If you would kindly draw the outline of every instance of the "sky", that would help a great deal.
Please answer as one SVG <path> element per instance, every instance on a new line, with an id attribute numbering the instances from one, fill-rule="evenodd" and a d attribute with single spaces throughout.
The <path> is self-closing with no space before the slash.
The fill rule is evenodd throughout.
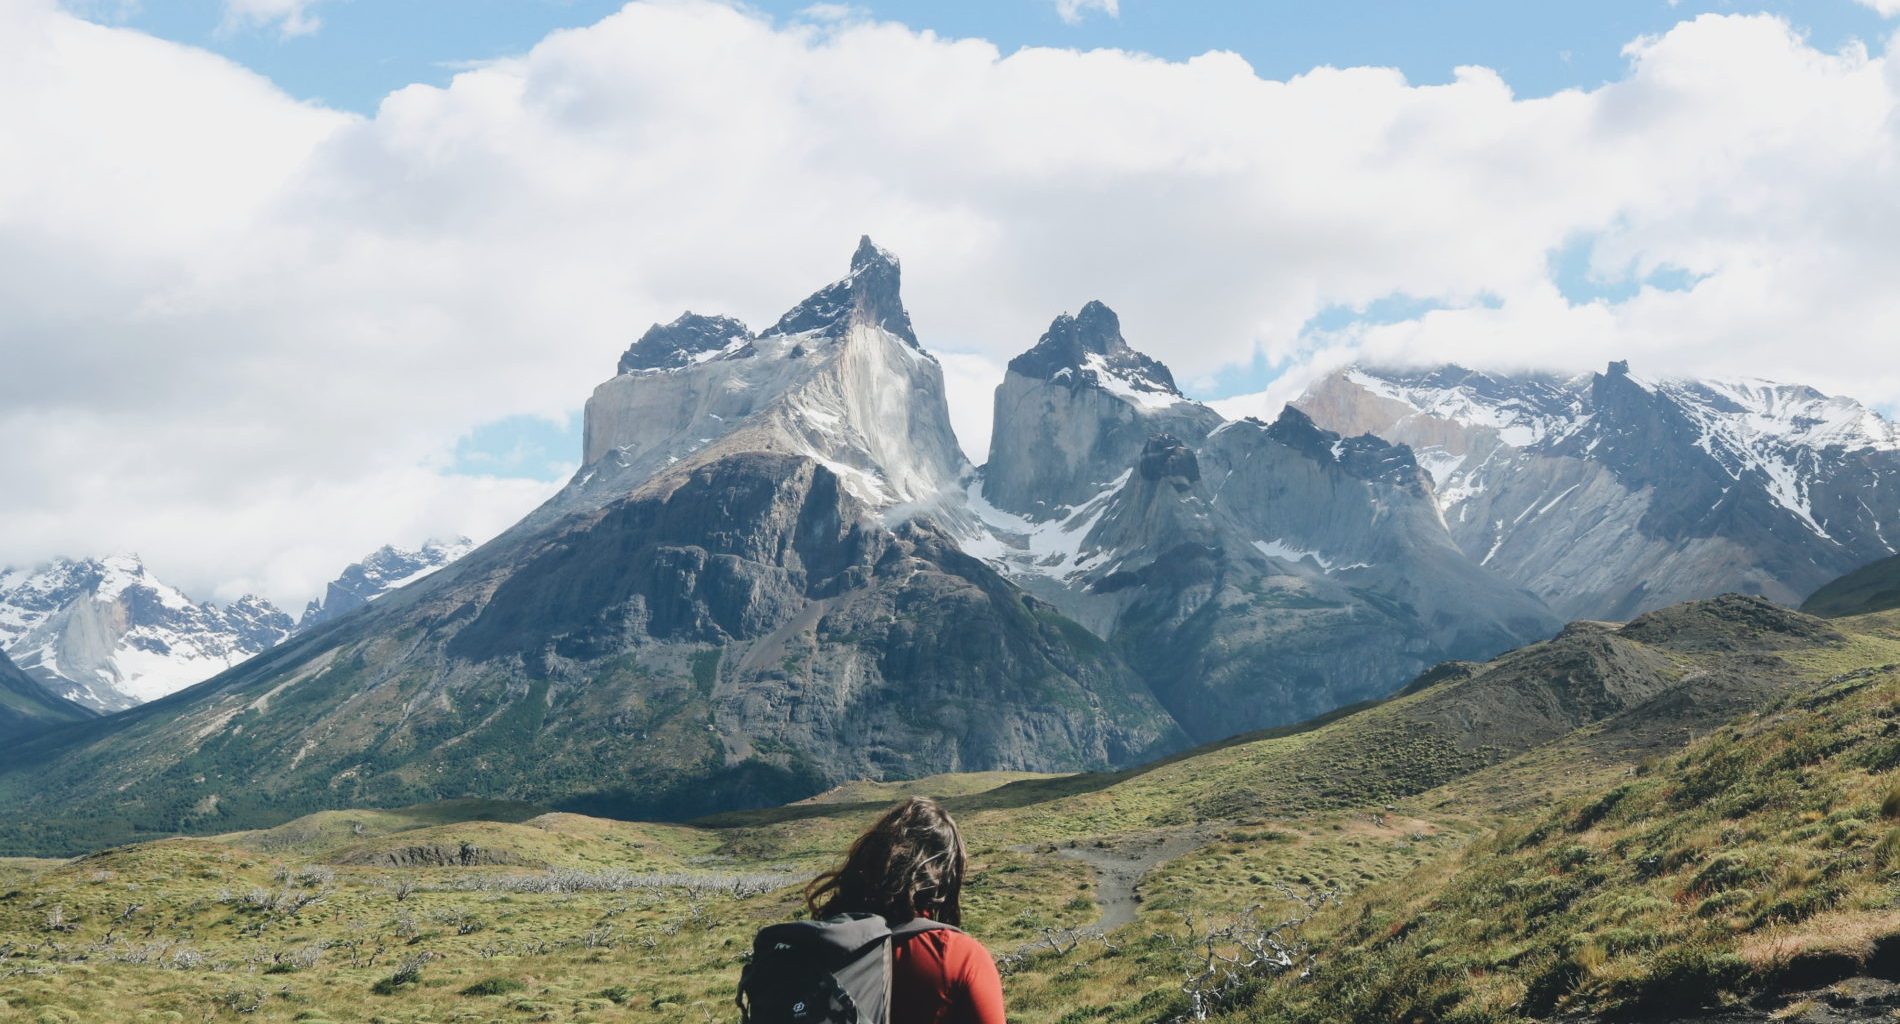
<path id="1" fill-rule="evenodd" d="M 865 232 L 904 259 L 906 297 L 921 338 L 943 361 L 959 436 L 977 463 L 988 449 L 988 391 L 1054 315 L 1098 298 L 1118 309 L 1131 343 L 1169 363 L 1187 391 L 1233 415 L 1271 415 L 1315 375 L 1354 359 L 1585 371 L 1624 357 L 1645 375 L 1755 376 L 1801 381 L 1893 412 L 1899 404 L 1900 64 L 1888 61 L 1900 0 L 1733 3 L 1212 3 L 1115 0 L 727 4 L 708 0 L 0 0 L 0 378 L 0 565 L 136 549 L 160 575 L 203 599 L 257 592 L 295 609 L 343 565 L 384 543 L 496 533 L 552 492 L 577 467 L 581 404 L 643 327 L 689 309 L 735 315 L 758 327 L 841 272 Z"/>

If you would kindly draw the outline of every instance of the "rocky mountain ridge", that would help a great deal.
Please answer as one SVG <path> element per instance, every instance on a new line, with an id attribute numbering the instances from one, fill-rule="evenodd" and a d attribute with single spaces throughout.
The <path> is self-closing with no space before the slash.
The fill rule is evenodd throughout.
<path id="1" fill-rule="evenodd" d="M 418 549 L 412 550 L 386 545 L 346 568 L 327 587 L 323 598 L 311 601 L 298 621 L 295 632 L 302 632 L 361 607 L 454 561 L 473 549 L 474 543 L 465 536 L 446 539 L 429 539 Z"/>
<path id="2" fill-rule="evenodd" d="M 583 465 L 559 493 L 500 536 L 433 572 L 182 694 L 0 750 L 0 805 L 41 814 L 51 793 L 112 793 L 59 810 L 68 824 L 104 815 L 191 830 L 261 824 L 311 810 L 476 796 L 622 816 L 676 817 L 797 799 L 844 781 L 984 770 L 1061 771 L 1127 766 L 1194 742 L 1296 721 L 1387 693 L 1446 659 L 1480 659 L 1557 634 L 1560 622 L 1542 596 L 1503 572 L 1516 551 L 1473 553 L 1471 500 L 1558 507 L 1549 493 L 1438 473 L 1484 454 L 1583 477 L 1610 500 L 1589 553 L 1607 563 L 1652 535 L 1699 552 L 1745 550 L 1757 527 L 1779 537 L 1786 517 L 1771 487 L 1736 494 L 1725 517 L 1695 519 L 1688 511 L 1730 480 L 1773 475 L 1657 441 L 1700 422 L 1677 401 L 1622 373 L 1581 386 L 1542 377 L 1518 388 L 1462 383 L 1463 420 L 1356 387 L 1335 407 L 1232 422 L 1180 393 L 1167 366 L 1130 346 L 1113 311 L 1099 301 L 1055 320 L 998 387 L 990 461 L 972 468 L 951 432 L 942 371 L 902 306 L 899 261 L 863 238 L 845 276 L 820 288 L 760 333 L 731 317 L 689 313 L 645 331 L 586 403 Z M 1329 429 L 1341 409 L 1416 430 L 1417 444 L 1373 431 Z M 1524 476 L 1562 499 L 1577 482 Z M 1573 575 L 1610 571 L 1570 553 Z M 1713 563 L 1655 561 L 1684 575 Z M 1813 438 L 1846 435 L 1802 420 Z"/>
<path id="3" fill-rule="evenodd" d="M 1129 345 L 1112 310 L 1092 301 L 1076 316 L 1060 316 L 1034 347 L 1013 360 L 997 395 L 991 457 L 967 496 L 977 522 L 964 546 L 1121 649 L 1192 736 L 1200 740 L 1299 719 L 1384 693 L 1441 659 L 1483 657 L 1555 633 L 1558 623 L 1536 598 L 1477 569 L 1456 547 L 1434 509 L 1430 482 L 1406 448 L 1369 435 L 1343 438 L 1289 408 L 1274 422 L 1227 422 L 1215 411 L 1180 394 L 1167 367 Z"/>
<path id="4" fill-rule="evenodd" d="M 1438 507 L 1459 547 L 1488 570 L 1539 595 L 1562 616 L 1620 619 L 1655 607 L 1724 591 L 1756 593 L 1789 605 L 1841 574 L 1895 552 L 1894 513 L 1900 498 L 1900 430 L 1860 404 L 1800 386 L 1754 381 L 1650 381 L 1613 362 L 1605 372 L 1568 378 L 1547 374 L 1491 374 L 1449 366 L 1414 371 L 1351 367 L 1323 378 L 1293 403 L 1323 426 L 1346 432 L 1369 432 L 1411 446 L 1432 478 Z"/>

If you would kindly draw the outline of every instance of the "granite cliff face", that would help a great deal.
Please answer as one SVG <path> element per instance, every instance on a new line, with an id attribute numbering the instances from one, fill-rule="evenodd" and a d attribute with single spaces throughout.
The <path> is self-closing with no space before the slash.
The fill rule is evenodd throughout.
<path id="1" fill-rule="evenodd" d="M 323 629 L 304 634 L 199 688 L 0 756 L 0 801 L 59 822 L 98 813 L 95 804 L 49 805 L 49 791 L 111 793 L 116 812 L 192 830 L 272 820 L 318 807 L 401 803 L 452 795 L 511 797 L 610 814 L 685 815 L 792 800 L 851 778 L 999 768 L 1048 770 L 1121 766 L 1184 745 L 1186 737 L 1116 650 L 962 550 L 952 531 L 968 526 L 962 482 L 972 474 L 951 433 L 938 363 L 919 346 L 898 296 L 898 261 L 865 239 L 844 278 L 820 290 L 757 336 L 732 319 L 688 316 L 646 332 L 586 407 L 587 461 L 564 491 L 496 540 Z"/>
<path id="2" fill-rule="evenodd" d="M 1129 347 L 1108 307 L 1092 302 L 1077 317 L 1061 316 L 1031 350 L 1013 360 L 997 397 L 992 453 L 969 497 L 978 521 L 964 545 L 1116 646 L 1196 740 L 1292 721 L 1387 692 L 1441 659 L 1483 657 L 1555 633 L 1559 623 L 1535 597 L 1481 571 L 1459 550 L 1438 517 L 1430 482 L 1406 448 L 1369 436 L 1342 438 L 1290 409 L 1275 422 L 1225 422 L 1215 411 L 1179 395 L 1167 367 Z"/>
<path id="3" fill-rule="evenodd" d="M 969 470 L 949 422 L 941 368 L 917 343 L 897 293 L 900 270 L 896 258 L 862 239 L 846 277 L 813 294 L 756 337 L 734 319 L 688 316 L 649 330 L 622 361 L 623 372 L 598 387 L 585 408 L 584 466 L 573 485 L 523 526 L 539 530 L 551 514 L 567 514 L 606 502 L 647 481 L 676 475 L 734 453 L 764 451 L 811 459 L 833 470 L 851 493 L 874 510 L 936 506 L 958 494 L 957 483 Z M 653 351 L 687 352 L 683 360 L 651 358 Z"/>
<path id="4" fill-rule="evenodd" d="M 1035 346 L 1012 360 L 995 397 L 993 441 L 982 479 L 982 498 L 1000 509 L 1040 521 L 1087 502 L 1127 471 L 1152 435 L 1169 434 L 1195 446 L 1222 421 L 1217 413 L 1180 395 L 1166 366 L 1132 349 L 1123 338 L 1118 317 L 1101 302 L 1089 302 L 1076 316 L 1058 316 Z"/>
<path id="5" fill-rule="evenodd" d="M 1500 375 L 1449 367 L 1424 370 L 1347 369 L 1323 379 L 1294 403 L 1321 425 L 1344 432 L 1369 432 L 1412 447 L 1432 477 L 1439 510 L 1460 549 L 1495 575 L 1531 590 L 1565 617 L 1623 618 L 1664 605 L 1734 590 L 1792 605 L 1834 577 L 1895 552 L 1891 509 L 1900 508 L 1900 430 L 1851 400 L 1830 397 L 1802 386 L 1753 381 L 1648 381 L 1615 362 L 1603 373 L 1566 378 L 1540 374 Z"/>

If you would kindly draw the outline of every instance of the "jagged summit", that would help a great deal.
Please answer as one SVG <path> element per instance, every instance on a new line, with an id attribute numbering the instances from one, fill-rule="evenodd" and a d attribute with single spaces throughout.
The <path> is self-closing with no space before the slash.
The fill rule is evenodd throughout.
<path id="1" fill-rule="evenodd" d="M 1057 317 L 1035 346 L 1009 362 L 1008 370 L 1035 379 L 1063 382 L 1076 387 L 1092 384 L 1144 407 L 1167 406 L 1184 400 L 1165 364 L 1131 348 L 1123 337 L 1118 315 L 1097 299 L 1086 304 L 1076 316 L 1065 313 Z"/>
<path id="2" fill-rule="evenodd" d="M 849 274 L 804 299 L 765 332 L 746 339 L 738 322 L 688 318 L 662 329 L 652 348 L 661 353 L 698 347 L 700 353 L 662 371 L 622 373 L 598 386 L 585 408 L 583 469 L 544 512 L 557 516 L 618 499 L 634 487 L 674 483 L 699 466 L 743 452 L 772 452 L 814 459 L 840 475 L 848 491 L 869 506 L 903 516 L 922 514 L 961 491 L 958 482 L 969 468 L 950 426 L 940 364 L 920 346 L 900 299 L 900 263 L 865 237 L 851 256 Z"/>
<path id="3" fill-rule="evenodd" d="M 982 496 L 997 508 L 1038 519 L 1061 516 L 1096 499 L 1134 464 L 1152 435 L 1167 434 L 1194 448 L 1223 421 L 1216 411 L 1181 396 L 1166 366 L 1129 346 L 1116 313 L 1100 301 L 1090 301 L 1076 314 L 1060 314 L 1032 347 L 1012 360 L 996 394 L 991 447 L 982 482 Z"/>
<path id="4" fill-rule="evenodd" d="M 1417 495 L 1426 494 L 1428 481 L 1408 446 L 1391 443 L 1370 433 L 1347 437 L 1318 426 L 1310 416 L 1289 404 L 1271 425 L 1264 425 L 1264 432 L 1275 441 L 1322 463 L 1335 462 L 1349 475 L 1362 480 L 1381 480 L 1398 485 Z M 1251 418 L 1244 423 L 1250 427 L 1262 422 Z"/>
<path id="5" fill-rule="evenodd" d="M 749 345 L 755 336 L 743 322 L 730 317 L 698 315 L 689 311 L 667 324 L 654 324 L 623 354 L 619 362 L 619 373 L 673 369 L 716 358 L 736 358 L 751 354 Z"/>
<path id="6" fill-rule="evenodd" d="M 816 292 L 784 314 L 774 326 L 765 332 L 764 337 L 810 334 L 831 339 L 841 337 L 854 318 L 883 329 L 909 343 L 914 348 L 921 348 L 901 299 L 901 265 L 895 256 L 863 235 L 851 259 L 849 275 Z"/>

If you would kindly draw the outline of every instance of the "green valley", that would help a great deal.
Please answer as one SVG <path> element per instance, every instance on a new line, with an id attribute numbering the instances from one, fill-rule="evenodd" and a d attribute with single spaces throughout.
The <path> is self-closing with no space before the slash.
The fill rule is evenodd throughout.
<path id="1" fill-rule="evenodd" d="M 752 930 L 799 913 L 799 888 L 892 798 L 915 791 L 943 796 L 973 844 L 969 924 L 1003 962 L 1014 1020 L 1059 1022 L 1164 1020 L 1199 1015 L 1240 1019 L 1519 1020 L 1585 1014 L 1683 1014 L 1888 969 L 1900 928 L 1900 785 L 1900 612 L 1822 622 L 1753 599 L 1723 598 L 1653 612 L 1626 626 L 1586 624 L 1483 665 L 1444 665 L 1392 699 L 1115 774 L 939 776 L 908 783 L 858 783 L 798 804 L 678 824 L 613 821 L 498 801 L 457 801 L 400 810 L 325 811 L 262 830 L 143 843 L 69 859 L 13 859 L 0 866 L 0 1001 L 21 1020 L 531 1021 L 723 1020 Z"/>

